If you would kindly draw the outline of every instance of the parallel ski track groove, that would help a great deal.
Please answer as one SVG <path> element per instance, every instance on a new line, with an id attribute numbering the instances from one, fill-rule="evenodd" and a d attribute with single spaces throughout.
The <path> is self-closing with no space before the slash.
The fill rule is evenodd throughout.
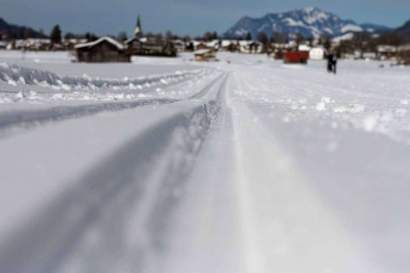
<path id="1" fill-rule="evenodd" d="M 117 232 L 121 232 L 121 224 L 126 224 L 133 203 L 139 200 L 144 192 L 144 178 L 150 175 L 152 168 L 143 168 L 158 154 L 162 153 L 172 144 L 171 137 L 177 128 L 189 128 L 196 114 L 201 116 L 205 125 L 200 137 L 204 140 L 208 135 L 215 117 L 219 111 L 221 94 L 224 90 L 227 76 L 223 75 L 202 90 L 209 91 L 216 84 L 220 85 L 216 98 L 207 100 L 195 106 L 188 112 L 180 112 L 154 125 L 143 133 L 130 141 L 92 168 L 74 183 L 73 187 L 65 191 L 44 208 L 32 219 L 28 219 L 27 223 L 18 230 L 14 230 L 5 242 L 0 242 L 0 263 L 4 271 L 10 273 L 33 273 L 58 272 L 66 257 L 73 253 L 89 228 L 98 223 L 107 211 L 114 212 L 115 224 L 119 226 Z M 150 212 L 151 221 L 158 221 L 163 222 L 166 217 L 170 217 L 172 209 L 169 204 L 175 202 L 172 191 L 158 200 Z M 165 184 L 183 183 L 189 174 L 184 162 L 180 162 L 178 167 L 182 170 L 173 172 L 163 178 Z M 160 236 L 161 230 L 154 234 L 150 236 Z M 184 145 L 196 145 L 193 143 L 185 143 Z M 201 151 L 200 147 L 195 156 Z"/>
<path id="2" fill-rule="evenodd" d="M 29 129 L 46 123 L 62 121 L 70 119 L 80 118 L 89 116 L 104 112 L 114 112 L 132 109 L 144 106 L 155 105 L 163 105 L 170 104 L 186 100 L 198 99 L 206 95 L 211 87 L 225 75 L 223 74 L 213 81 L 196 94 L 186 99 L 179 99 L 163 98 L 124 102 L 118 102 L 100 103 L 77 106 L 59 106 L 41 110 L 35 110 L 15 111 L 5 112 L 0 114 L 0 137 L 8 136 L 12 128 L 23 129 Z"/>

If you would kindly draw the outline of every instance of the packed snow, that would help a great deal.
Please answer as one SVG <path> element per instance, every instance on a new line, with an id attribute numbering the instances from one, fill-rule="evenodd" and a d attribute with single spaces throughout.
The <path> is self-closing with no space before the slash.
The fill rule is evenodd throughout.
<path id="1" fill-rule="evenodd" d="M 313 61 L 306 65 L 287 65 L 260 55 L 219 53 L 219 63 L 194 63 L 191 54 L 184 54 L 176 59 L 158 58 L 135 58 L 131 64 L 75 64 L 68 53 L 25 53 L 0 51 L 0 162 L 1 170 L 0 213 L 0 271 L 10 273 L 110 273 L 114 272 L 221 273 L 392 273 L 408 272 L 410 245 L 410 170 L 410 69 L 385 63 L 366 61 L 340 61 L 337 75 L 327 74 L 324 61 Z"/>

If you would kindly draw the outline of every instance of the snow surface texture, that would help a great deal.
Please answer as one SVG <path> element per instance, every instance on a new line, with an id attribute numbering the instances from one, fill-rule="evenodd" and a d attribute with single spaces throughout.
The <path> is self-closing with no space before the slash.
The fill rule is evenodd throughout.
<path id="1" fill-rule="evenodd" d="M 221 62 L 199 65 L 187 62 L 188 54 L 176 60 L 160 59 L 136 59 L 134 64 L 113 65 L 119 77 L 108 77 L 110 66 L 72 64 L 60 55 L 36 55 L 24 60 L 14 58 L 12 53 L 0 52 L 0 87 L 0 160 L 1 172 L 0 271 L 10 273 L 109 273 L 113 272 L 222 273 L 377 273 L 408 272 L 410 245 L 410 172 L 408 168 L 410 161 L 410 81 L 408 68 L 383 66 L 379 63 L 341 61 L 338 75 L 327 74 L 324 62 L 313 62 L 306 66 L 285 65 L 262 56 L 220 54 Z M 93 76 L 83 77 L 73 73 L 76 69 Z M 45 70 L 48 62 L 51 68 L 58 63 L 56 71 Z M 142 88 L 129 88 L 131 83 Z"/>

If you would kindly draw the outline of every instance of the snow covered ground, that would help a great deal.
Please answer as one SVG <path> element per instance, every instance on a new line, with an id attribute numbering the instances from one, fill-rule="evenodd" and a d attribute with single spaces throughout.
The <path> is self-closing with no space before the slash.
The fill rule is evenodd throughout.
<path id="1" fill-rule="evenodd" d="M 338 76 L 326 74 L 323 62 L 312 62 L 306 66 L 285 65 L 262 56 L 219 54 L 220 63 L 195 64 L 188 53 L 177 59 L 151 58 L 135 58 L 132 64 L 78 64 L 70 62 L 70 56 L 64 53 L 25 53 L 0 51 L 0 233 L 0 271 L 10 273 L 102 273 L 106 272 L 183 273 L 379 273 L 408 272 L 410 247 L 410 94 L 410 69 L 373 62 L 341 61 Z"/>

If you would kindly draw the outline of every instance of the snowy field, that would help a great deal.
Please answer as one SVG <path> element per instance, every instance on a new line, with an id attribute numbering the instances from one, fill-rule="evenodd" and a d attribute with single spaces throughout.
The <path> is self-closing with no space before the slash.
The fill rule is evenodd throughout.
<path id="1" fill-rule="evenodd" d="M 192 55 L 186 54 L 176 59 L 156 58 L 135 58 L 131 64 L 72 64 L 70 55 L 65 53 L 28 53 L 0 51 L 0 257 L 0 272 L 11 273 L 357 273 L 408 273 L 410 263 L 410 69 L 378 62 L 340 61 L 338 75 L 326 74 L 324 62 L 311 62 L 308 66 L 286 65 L 263 56 L 219 54 L 220 62 L 201 64 L 191 62 Z"/>

